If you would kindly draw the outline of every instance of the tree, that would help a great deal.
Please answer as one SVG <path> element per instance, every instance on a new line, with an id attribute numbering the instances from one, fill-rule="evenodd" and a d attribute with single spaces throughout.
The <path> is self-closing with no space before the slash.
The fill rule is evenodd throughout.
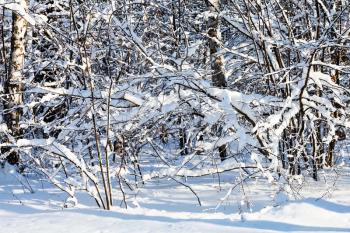
<path id="1" fill-rule="evenodd" d="M 212 82 L 214 86 L 221 88 L 227 87 L 227 85 L 224 68 L 223 59 L 221 52 L 220 46 L 222 43 L 221 38 L 220 19 L 219 15 L 221 6 L 220 4 L 220 0 L 207 0 L 210 10 L 210 14 L 208 18 L 208 32 L 209 40 L 210 60 L 210 64 L 212 71 Z M 224 145 L 220 145 L 218 149 L 221 160 L 225 160 L 227 156 L 226 145 L 225 143 Z M 218 130 L 221 135 L 222 133 L 222 129 L 219 128 Z"/>
<path id="2" fill-rule="evenodd" d="M 22 114 L 23 96 L 23 71 L 25 60 L 25 45 L 26 41 L 25 39 L 27 28 L 27 20 L 17 12 L 13 11 L 12 16 L 12 24 L 11 47 L 11 51 L 8 74 L 4 84 L 4 92 L 6 95 L 4 103 L 4 118 L 6 122 L 7 126 L 10 131 L 11 136 L 17 139 L 22 138 L 22 131 L 20 126 L 20 122 Z M 11 151 L 7 157 L 7 161 L 11 164 L 17 164 L 20 158 L 18 151 Z M 19 5 L 22 9 L 27 10 L 28 8 L 26 0 L 19 1 Z M 8 140 L 11 141 L 10 137 Z"/>

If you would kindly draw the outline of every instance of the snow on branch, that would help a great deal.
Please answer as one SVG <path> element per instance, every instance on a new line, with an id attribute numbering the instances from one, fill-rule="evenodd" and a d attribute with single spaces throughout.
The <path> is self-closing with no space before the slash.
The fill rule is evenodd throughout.
<path id="1" fill-rule="evenodd" d="M 36 22 L 32 16 L 27 13 L 25 8 L 21 5 L 17 3 L 7 3 L 4 1 L 0 1 L 0 6 L 1 6 L 7 9 L 11 10 L 16 13 L 18 14 L 27 21 L 30 25 L 35 26 Z"/>

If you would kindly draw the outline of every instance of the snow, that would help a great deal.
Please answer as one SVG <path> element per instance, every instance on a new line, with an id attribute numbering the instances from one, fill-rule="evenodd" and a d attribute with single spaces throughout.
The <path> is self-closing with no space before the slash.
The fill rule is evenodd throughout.
<path id="1" fill-rule="evenodd" d="M 350 232 L 350 205 L 349 140 L 340 135 L 349 133 L 349 107 L 347 41 L 349 7 L 341 8 L 334 3 L 332 9 L 322 0 L 300 2 L 300 12 L 278 1 L 247 1 L 229 1 L 220 11 L 219 0 L 210 0 L 209 9 L 203 1 L 182 1 L 186 4 L 173 4 L 169 1 L 153 1 L 135 0 L 123 7 L 114 1 L 54 1 L 0 0 L 2 12 L 4 59 L 15 60 L 20 68 L 9 72 L 10 82 L 1 85 L 21 83 L 23 87 L 2 88 L 5 100 L 12 96 L 17 103 L 2 106 L 3 116 L 16 116 L 14 123 L 0 124 L 2 154 L 0 160 L 0 233 L 61 232 L 105 233 L 112 232 L 340 232 Z M 212 53 L 208 34 L 214 30 L 218 35 L 215 41 L 220 49 L 216 55 L 222 56 L 222 62 L 213 64 L 208 55 Z M 213 87 L 213 68 L 219 65 L 226 71 L 227 87 Z M 15 168 L 5 163 L 7 155 L 16 155 L 20 155 L 19 168 L 26 176 L 18 174 Z M 111 191 L 113 206 L 109 212 L 101 209 L 109 209 L 107 189 Z M 10 19 L 13 11 L 21 16 L 17 22 Z M 15 31 L 20 40 L 25 40 L 17 50 Z M 5 66 L 0 64 L 0 73 L 8 73 Z M 227 157 L 223 156 L 222 146 L 226 146 Z M 296 166 L 298 175 L 294 175 L 292 161 Z"/>
<path id="2" fill-rule="evenodd" d="M 295 200 L 281 189 L 273 198 L 272 194 L 276 188 L 272 183 L 269 187 L 264 182 L 252 181 L 245 191 L 250 200 L 243 199 L 239 191 L 232 189 L 230 194 L 226 194 L 232 184 L 228 182 L 232 174 L 222 175 L 221 192 L 213 178 L 200 182 L 196 180 L 192 186 L 202 200 L 203 206 L 198 206 L 193 194 L 184 187 L 172 181 L 165 181 L 155 182 L 140 189 L 136 195 L 130 195 L 128 209 L 119 207 L 119 202 L 116 197 L 115 205 L 111 211 L 105 211 L 93 206 L 92 202 L 85 193 L 80 193 L 79 200 L 83 200 L 73 208 L 63 208 L 64 205 L 68 206 L 76 201 L 70 198 L 64 203 L 67 198 L 65 194 L 48 184 L 29 178 L 25 178 L 13 172 L 13 168 L 7 165 L 0 172 L 0 218 L 1 232 L 22 233 L 62 233 L 73 233 L 80 232 L 85 233 L 168 232 L 191 232 L 195 233 L 216 232 L 249 232 L 253 233 L 282 232 L 350 232 L 350 192 L 349 188 L 350 182 L 349 171 L 343 171 L 331 193 L 320 199 L 320 195 L 329 189 L 326 183 L 310 181 L 309 185 L 301 194 L 305 197 L 299 200 Z M 214 211 L 219 196 L 226 201 Z M 35 189 L 34 193 L 29 192 L 29 186 Z M 114 191 L 117 198 L 119 191 Z"/>
<path id="3" fill-rule="evenodd" d="M 35 21 L 32 16 L 29 15 L 23 7 L 23 6 L 17 3 L 5 3 L 1 1 L 0 2 L 0 6 L 2 6 L 2 5 L 6 8 L 15 12 L 25 19 L 30 25 L 34 26 L 36 22 Z"/>
<path id="4" fill-rule="evenodd" d="M 135 95 L 133 95 L 130 93 L 126 92 L 124 95 L 124 99 L 130 101 L 130 102 L 135 104 L 136 105 L 140 106 L 142 105 L 144 101 L 139 97 Z"/>

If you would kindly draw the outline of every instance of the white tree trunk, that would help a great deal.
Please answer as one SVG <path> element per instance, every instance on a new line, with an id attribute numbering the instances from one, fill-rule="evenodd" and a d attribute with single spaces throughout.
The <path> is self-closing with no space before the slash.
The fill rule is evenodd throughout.
<path id="1" fill-rule="evenodd" d="M 8 79 L 6 80 L 4 90 L 7 95 L 4 103 L 4 107 L 5 113 L 4 117 L 7 124 L 8 128 L 11 132 L 12 136 L 17 137 L 21 137 L 22 132 L 21 132 L 19 124 L 22 113 L 23 95 L 22 96 L 23 88 L 23 83 L 22 85 L 25 53 L 25 38 L 27 27 L 27 22 L 24 18 L 13 12 L 12 20 L 13 18 L 12 26 L 11 49 L 11 55 L 10 59 Z M 19 158 L 17 154 L 11 153 L 8 158 L 9 163 L 17 163 Z M 22 0 L 17 2 L 27 11 L 28 7 L 26 0 Z"/>

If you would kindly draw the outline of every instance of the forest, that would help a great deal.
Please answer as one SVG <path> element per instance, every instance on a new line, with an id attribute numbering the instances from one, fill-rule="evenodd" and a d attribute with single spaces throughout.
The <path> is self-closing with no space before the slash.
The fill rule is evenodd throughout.
<path id="1" fill-rule="evenodd" d="M 301 192 L 327 184 L 327 190 L 336 190 L 337 181 L 341 180 L 350 188 L 350 142 L 349 138 L 350 116 L 350 2 L 346 0 L 52 0 L 0 0 L 0 169 L 5 177 L 12 173 L 26 192 L 35 193 L 40 181 L 65 196 L 60 205 L 69 208 L 77 208 L 86 198 L 89 208 L 126 211 L 134 208 L 138 193 L 149 190 L 162 192 L 162 184 L 182 188 L 194 206 L 205 206 L 205 193 L 198 185 L 212 183 L 221 194 L 209 193 L 217 211 L 240 193 L 238 213 L 242 214 L 252 204 L 245 188 L 255 181 L 260 184 L 249 188 L 259 193 L 262 187 L 275 187 L 274 194 L 296 199 L 301 198 Z M 348 192 L 346 213 L 350 222 L 350 201 Z M 0 187 L 9 187 L 12 181 Z M 350 229 L 337 229 L 344 232 Z"/>

